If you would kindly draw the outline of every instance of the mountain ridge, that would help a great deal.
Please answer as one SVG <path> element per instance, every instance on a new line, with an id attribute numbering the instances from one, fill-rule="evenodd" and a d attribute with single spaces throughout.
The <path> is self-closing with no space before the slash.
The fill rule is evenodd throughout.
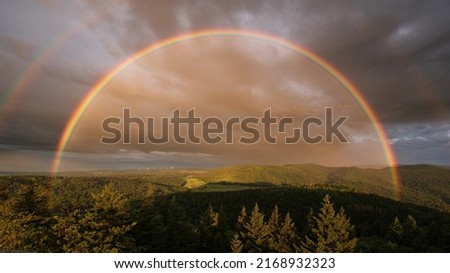
<path id="1" fill-rule="evenodd" d="M 232 183 L 269 183 L 279 186 L 310 186 L 324 184 L 344 187 L 359 192 L 375 194 L 393 199 L 397 199 L 398 194 L 392 176 L 390 166 L 381 169 L 350 167 L 329 167 L 313 164 L 290 164 L 286 165 L 244 165 L 225 167 L 209 170 L 192 176 L 207 183 L 227 182 Z M 396 167 L 399 177 L 400 200 L 406 202 L 432 207 L 446 212 L 450 211 L 450 169 L 426 164 L 417 164 L 415 165 L 400 165 Z"/>

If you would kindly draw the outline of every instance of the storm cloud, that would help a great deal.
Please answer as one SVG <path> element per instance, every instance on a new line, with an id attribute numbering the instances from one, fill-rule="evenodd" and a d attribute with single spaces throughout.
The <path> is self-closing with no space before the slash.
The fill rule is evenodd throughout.
<path id="1" fill-rule="evenodd" d="M 106 73 L 138 50 L 163 39 L 190 32 L 208 29 L 237 29 L 252 30 L 277 36 L 301 45 L 322 57 L 355 84 L 372 107 L 386 130 L 400 163 L 415 163 L 450 164 L 450 75 L 450 1 L 444 1 L 272 1 L 169 1 L 66 1 L 3 1 L 0 5 L 0 137 L 2 170 L 47 170 L 63 129 L 76 107 L 97 81 Z M 107 155 L 88 154 L 90 164 L 79 165 L 84 151 L 74 149 L 70 159 L 74 168 L 85 169 L 98 163 L 96 167 L 119 166 L 120 149 L 111 152 L 116 160 L 107 160 Z M 155 163 L 159 155 L 135 147 L 132 151 L 122 152 L 144 165 L 170 165 L 170 161 Z M 120 102 L 132 100 L 130 93 L 116 93 L 111 89 L 109 96 L 120 107 Z M 159 77 L 154 73 L 156 80 L 180 86 L 176 78 Z M 313 86 L 304 85 L 302 91 L 313 96 L 321 92 Z M 125 156 L 121 165 L 132 168 L 142 166 L 137 163 L 126 163 Z M 285 88 L 293 88 L 297 82 L 285 80 Z M 188 166 L 183 157 L 180 149 L 179 166 Z M 204 150 L 196 158 L 206 158 L 209 150 Z M 273 72 L 274 82 L 282 77 Z M 354 139 L 365 139 L 361 132 Z M 248 54 L 251 61 L 251 48 Z M 171 149 L 163 152 L 175 152 Z M 224 163 L 217 159 L 217 164 Z"/>

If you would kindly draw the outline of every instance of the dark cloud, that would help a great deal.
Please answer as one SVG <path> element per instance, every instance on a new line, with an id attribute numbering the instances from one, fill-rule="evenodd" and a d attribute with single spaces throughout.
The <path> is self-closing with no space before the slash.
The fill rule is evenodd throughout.
<path id="1" fill-rule="evenodd" d="M 85 64 L 81 63 L 76 60 L 72 59 L 63 59 L 55 63 L 48 63 L 43 66 L 41 72 L 47 76 L 58 81 L 62 81 L 66 84 L 73 85 L 84 85 L 85 88 L 88 88 L 92 86 L 106 73 L 105 68 L 103 71 L 101 68 L 93 66 L 89 64 Z"/>
<path id="2" fill-rule="evenodd" d="M 408 164 L 421 163 L 425 162 L 433 164 L 439 164 L 448 165 L 450 162 L 448 155 L 450 154 L 450 123 L 429 123 L 427 124 L 420 124 L 398 125 L 397 127 L 390 130 L 390 134 L 394 136 L 391 140 L 399 161 Z"/>
<path id="3" fill-rule="evenodd" d="M 8 36 L 4 37 L 0 37 L 0 46 L 4 52 L 9 53 L 15 57 L 28 62 L 32 59 L 31 58 L 35 52 L 35 47 L 30 44 L 26 41 L 22 39 Z"/>
<path id="4" fill-rule="evenodd" d="M 188 4 L 184 1 L 170 1 L 163 5 L 141 1 L 129 1 L 129 15 L 124 26 L 129 28 L 124 37 L 118 36 L 125 50 L 142 47 L 147 39 L 137 39 L 135 34 L 153 33 L 156 39 L 194 30 L 221 27 L 241 28 L 257 30 L 278 35 L 298 42 L 323 56 L 355 83 L 380 115 L 381 119 L 387 123 L 423 121 L 449 117 L 444 109 L 450 99 L 450 94 L 447 90 L 449 62 L 450 26 L 450 17 L 446 16 L 450 11 L 449 1 L 435 1 L 428 3 L 421 1 L 300 1 L 240 1 L 192 1 Z M 130 41 L 135 41 L 134 45 L 130 46 Z M 419 107 L 426 111 L 416 111 Z"/>
<path id="5" fill-rule="evenodd" d="M 0 111 L 0 144 L 37 150 L 55 147 L 61 133 L 74 108 L 93 85 L 110 69 L 141 48 L 162 39 L 193 31 L 214 28 L 236 28 L 254 30 L 276 35 L 298 43 L 317 53 L 349 78 L 361 91 L 381 120 L 402 163 L 425 161 L 446 164 L 450 162 L 448 150 L 448 122 L 450 118 L 450 76 L 450 2 L 445 0 L 427 1 L 413 0 L 383 1 L 362 1 L 358 0 L 336 1 L 317 0 L 243 1 L 183 1 L 179 0 L 157 1 L 113 1 L 109 2 L 88 0 L 74 3 L 43 0 L 31 3 L 13 1 L 0 3 L 0 96 L 3 107 Z M 37 69 L 36 77 L 25 78 L 31 81 L 24 89 L 10 97 L 11 88 L 22 79 L 31 66 Z M 70 30 L 77 29 L 79 23 L 79 29 L 44 59 L 42 64 L 36 65 L 36 61 L 61 37 Z M 179 85 L 176 75 L 171 79 L 156 74 L 154 80 L 166 81 L 166 85 Z M 130 99 L 117 94 L 115 101 Z M 306 86 L 305 94 L 312 92 L 311 86 Z M 287 78 L 285 88 L 293 88 Z M 38 153 L 33 153 L 32 158 L 37 158 Z M 273 73 L 274 78 L 280 75 Z"/>
<path id="6" fill-rule="evenodd" d="M 2 171 L 13 172 L 37 172 L 48 171 L 50 168 L 54 154 L 54 152 L 50 151 L 31 149 L 23 149 L 20 147 L 12 146 L 7 150 L 0 150 L 0 165 Z"/>

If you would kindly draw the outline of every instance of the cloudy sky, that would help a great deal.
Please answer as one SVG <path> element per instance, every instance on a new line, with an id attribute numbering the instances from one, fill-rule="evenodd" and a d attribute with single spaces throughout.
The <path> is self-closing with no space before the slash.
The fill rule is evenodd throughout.
<path id="1" fill-rule="evenodd" d="M 400 164 L 424 163 L 450 165 L 450 1 L 312 1 L 173 1 L 97 1 L 91 0 L 69 1 L 4 1 L 0 1 L 0 171 L 50 171 L 57 146 L 66 125 L 76 108 L 92 87 L 108 72 L 139 50 L 164 39 L 196 31 L 212 29 L 238 29 L 268 34 L 301 46 L 315 53 L 334 67 L 354 84 L 374 110 L 386 132 Z M 178 167 L 196 167 L 251 163 L 269 164 L 314 163 L 329 165 L 358 165 L 387 164 L 382 144 L 369 119 L 354 98 L 330 73 L 300 54 L 273 41 L 248 37 L 216 37 L 185 41 L 151 53 L 124 69 L 99 95 L 83 115 L 68 142 L 61 161 L 61 170 L 122 169 L 171 166 Z M 325 107 L 333 107 L 335 114 L 349 117 L 342 129 L 350 143 L 322 143 L 315 145 L 300 143 L 296 145 L 258 143 L 253 145 L 166 144 L 158 145 L 133 143 L 129 144 L 106 145 L 98 142 L 102 136 L 101 121 L 110 116 L 120 116 L 123 108 L 129 108 L 136 117 L 167 117 L 178 107 L 183 115 L 194 107 L 201 118 L 215 116 L 225 120 L 233 116 L 245 117 L 249 116 L 260 117 L 265 109 L 271 108 L 277 117 L 288 116 L 301 120 L 310 116 L 323 116 Z"/>

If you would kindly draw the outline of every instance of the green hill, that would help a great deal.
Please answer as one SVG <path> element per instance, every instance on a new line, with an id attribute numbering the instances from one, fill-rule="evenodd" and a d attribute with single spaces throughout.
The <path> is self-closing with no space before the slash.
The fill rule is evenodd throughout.
<path id="1" fill-rule="evenodd" d="M 352 167 L 327 167 L 310 164 L 305 165 L 288 165 L 278 166 L 246 165 L 220 168 L 199 173 L 193 176 L 208 183 L 226 182 L 231 183 L 270 183 L 277 186 L 304 187 L 314 187 L 318 185 L 327 185 L 364 193 L 371 193 L 393 199 L 397 198 L 390 168 L 376 169 Z M 401 195 L 401 201 L 422 205 L 448 212 L 450 208 L 450 169 L 427 165 L 408 165 L 397 167 L 401 183 L 400 189 Z"/>
<path id="2" fill-rule="evenodd" d="M 0 251 L 55 252 L 71 252 L 88 251 L 110 251 L 111 237 L 122 252 L 229 252 L 232 237 L 238 230 L 236 224 L 243 206 L 247 208 L 248 215 L 256 203 L 267 220 L 276 204 L 281 214 L 289 213 L 295 223 L 295 233 L 302 238 L 311 231 L 310 221 L 313 213 L 317 213 L 324 196 L 329 195 L 337 208 L 342 207 L 349 218 L 358 241 L 355 252 L 450 252 L 450 169 L 427 165 L 399 166 L 398 170 L 402 183 L 402 200 L 397 202 L 390 168 L 378 169 L 350 167 L 335 168 L 313 165 L 260 166 L 247 165 L 208 170 L 159 170 L 73 174 L 57 177 L 26 175 L 17 176 L 11 175 L 0 176 L 0 233 L 2 240 Z M 97 248 L 97 241 L 107 248 Z M 90 238 L 88 243 L 85 239 L 86 235 Z"/>
<path id="3" fill-rule="evenodd" d="M 201 174 L 200 176 L 204 181 L 215 182 L 236 182 L 247 183 L 266 182 L 278 185 L 288 184 L 291 185 L 320 184 L 327 183 L 327 168 L 317 165 L 295 165 L 273 166 L 249 165 L 245 165 L 243 166 L 235 166 L 222 168 L 211 170 Z"/>

